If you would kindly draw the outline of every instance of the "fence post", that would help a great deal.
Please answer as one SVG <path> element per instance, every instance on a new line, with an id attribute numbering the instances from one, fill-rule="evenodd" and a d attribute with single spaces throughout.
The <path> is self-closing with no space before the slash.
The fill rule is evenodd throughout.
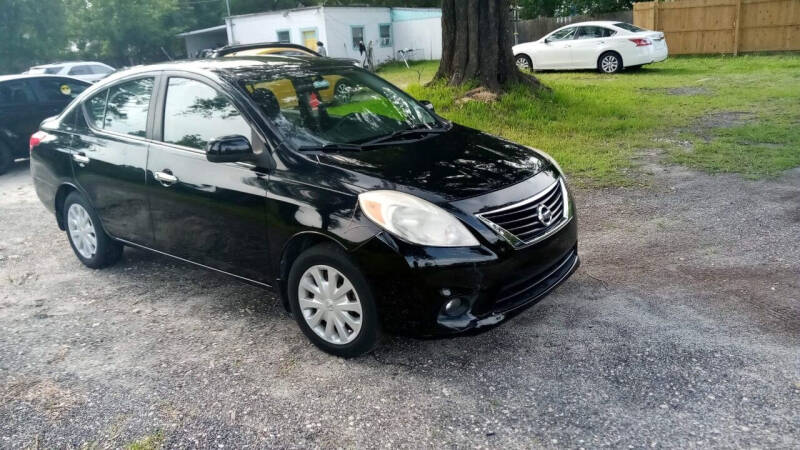
<path id="1" fill-rule="evenodd" d="M 653 5 L 653 30 L 655 31 L 659 31 L 659 0 L 654 0 Z"/>
<path id="2" fill-rule="evenodd" d="M 734 26 L 734 36 L 733 55 L 737 57 L 739 50 L 740 33 L 741 25 L 740 26 L 741 19 L 741 12 L 742 0 L 737 0 L 736 12 Z"/>

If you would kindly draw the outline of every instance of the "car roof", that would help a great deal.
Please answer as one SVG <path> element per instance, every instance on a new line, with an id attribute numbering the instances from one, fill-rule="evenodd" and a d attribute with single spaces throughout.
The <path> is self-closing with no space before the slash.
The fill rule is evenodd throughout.
<path id="1" fill-rule="evenodd" d="M 38 68 L 59 67 L 79 65 L 96 64 L 111 67 L 104 63 L 96 61 L 66 61 L 64 62 L 52 63 L 40 65 L 32 66 L 31 69 Z"/>
<path id="2" fill-rule="evenodd" d="M 277 72 L 284 71 L 289 67 L 302 67 L 312 69 L 334 68 L 338 67 L 353 68 L 352 59 L 323 58 L 308 56 L 263 55 L 265 56 L 235 56 L 231 57 L 173 61 L 149 65 L 137 66 L 121 70 L 100 81 L 95 85 L 106 85 L 120 79 L 145 73 L 161 71 L 184 71 L 215 76 L 226 75 L 238 78 L 237 74 L 250 69 L 259 69 L 269 72 Z"/>
<path id="3" fill-rule="evenodd" d="M 565 28 L 569 26 L 613 26 L 617 23 L 627 23 L 623 21 L 588 21 L 584 22 L 580 22 L 568 24 L 561 28 Z"/>
<path id="4" fill-rule="evenodd" d="M 64 79 L 81 84 L 89 85 L 92 84 L 77 78 L 63 75 L 47 74 L 16 74 L 14 75 L 4 75 L 0 76 L 0 82 L 22 79 L 44 79 L 51 78 Z"/>
<path id="5" fill-rule="evenodd" d="M 262 49 L 273 48 L 286 48 L 293 49 L 305 52 L 315 56 L 320 57 L 320 54 L 304 46 L 298 44 L 274 42 L 261 42 L 263 43 L 239 44 L 235 44 L 222 47 L 214 50 L 213 53 L 215 57 L 219 57 L 241 51 L 264 48 Z"/>

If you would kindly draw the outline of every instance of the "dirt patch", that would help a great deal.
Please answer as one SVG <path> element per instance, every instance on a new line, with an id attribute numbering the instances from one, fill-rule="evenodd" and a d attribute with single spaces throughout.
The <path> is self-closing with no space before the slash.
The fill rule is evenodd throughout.
<path id="1" fill-rule="evenodd" d="M 710 88 L 702 87 L 679 87 L 677 88 L 642 88 L 641 90 L 644 92 L 648 92 L 671 95 L 672 96 L 687 96 L 708 95 L 714 93 Z"/>
<path id="2" fill-rule="evenodd" d="M 750 112 L 740 111 L 721 111 L 707 114 L 694 121 L 689 128 L 682 131 L 691 133 L 707 142 L 711 141 L 715 136 L 714 130 L 721 129 L 732 128 L 755 122 L 756 118 L 754 114 Z"/>
<path id="3" fill-rule="evenodd" d="M 469 102 L 474 101 L 479 101 L 485 103 L 489 103 L 497 101 L 498 95 L 483 87 L 480 87 L 469 91 L 462 97 L 455 101 L 456 105 L 462 105 Z"/>
<path id="4" fill-rule="evenodd" d="M 73 408 L 81 404 L 85 401 L 82 395 L 76 393 L 71 390 L 63 388 L 51 379 L 33 379 L 27 378 L 20 380 L 14 380 L 7 383 L 0 391 L 3 402 L 21 401 L 44 413 L 50 420 L 56 420 L 60 418 Z"/>

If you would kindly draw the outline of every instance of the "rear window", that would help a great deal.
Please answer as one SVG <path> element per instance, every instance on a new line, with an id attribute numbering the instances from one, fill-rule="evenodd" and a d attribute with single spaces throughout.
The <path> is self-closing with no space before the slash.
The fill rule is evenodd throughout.
<path id="1" fill-rule="evenodd" d="M 90 66 L 92 73 L 97 74 L 106 75 L 104 74 L 109 74 L 113 72 L 113 69 L 110 68 L 102 65 L 96 64 Z"/>
<path id="2" fill-rule="evenodd" d="M 620 23 L 615 23 L 614 26 L 632 32 L 640 32 L 645 31 L 647 30 L 638 27 L 629 23 L 619 22 Z"/>
<path id="3" fill-rule="evenodd" d="M 68 75 L 88 75 L 92 74 L 92 71 L 89 66 L 85 65 L 77 65 L 79 66 L 75 66 L 70 69 Z"/>

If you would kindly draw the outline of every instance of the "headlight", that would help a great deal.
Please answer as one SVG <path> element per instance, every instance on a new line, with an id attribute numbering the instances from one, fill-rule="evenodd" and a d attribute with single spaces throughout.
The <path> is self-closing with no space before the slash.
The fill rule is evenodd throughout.
<path id="1" fill-rule="evenodd" d="M 393 234 L 409 242 L 421 245 L 443 247 L 478 246 L 479 242 L 460 221 L 451 214 L 431 203 L 409 194 L 388 190 L 377 190 L 363 193 L 359 195 L 359 205 L 369 219 Z"/>

